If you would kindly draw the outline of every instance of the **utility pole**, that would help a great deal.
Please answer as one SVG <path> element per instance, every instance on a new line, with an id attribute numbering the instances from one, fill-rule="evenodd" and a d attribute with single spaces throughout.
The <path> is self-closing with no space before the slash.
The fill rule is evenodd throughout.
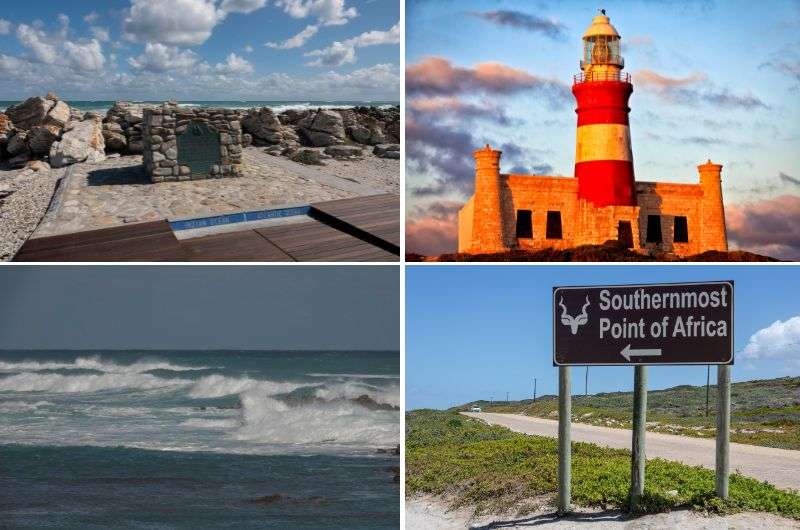
<path id="1" fill-rule="evenodd" d="M 534 404 L 536 400 L 537 388 L 537 380 L 538 379 L 534 378 L 534 384 L 533 399 Z"/>
<path id="2" fill-rule="evenodd" d="M 509 403 L 509 394 L 507 391 L 507 397 L 506 401 L 508 405 Z"/>
<path id="3" fill-rule="evenodd" d="M 589 367 L 587 364 L 586 368 L 585 377 L 585 397 L 588 397 L 588 381 Z"/>

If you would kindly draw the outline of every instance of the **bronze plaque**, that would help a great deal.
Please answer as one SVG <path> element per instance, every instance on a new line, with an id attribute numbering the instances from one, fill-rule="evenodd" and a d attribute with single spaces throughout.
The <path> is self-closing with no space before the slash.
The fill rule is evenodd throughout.
<path id="1" fill-rule="evenodd" d="M 191 167 L 191 175 L 210 175 L 212 166 L 220 164 L 221 159 L 220 148 L 220 136 L 219 132 L 209 127 L 207 123 L 198 121 L 193 121 L 188 124 L 186 131 L 177 137 L 178 157 L 178 164 Z"/>

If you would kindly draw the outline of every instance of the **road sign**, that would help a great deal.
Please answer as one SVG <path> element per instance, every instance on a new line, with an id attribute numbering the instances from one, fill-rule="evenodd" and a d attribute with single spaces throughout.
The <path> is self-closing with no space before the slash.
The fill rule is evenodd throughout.
<path id="1" fill-rule="evenodd" d="M 569 287 L 553 287 L 553 365 L 635 365 L 658 364 L 733 364 L 733 308 L 734 296 L 733 281 L 717 282 Z"/>

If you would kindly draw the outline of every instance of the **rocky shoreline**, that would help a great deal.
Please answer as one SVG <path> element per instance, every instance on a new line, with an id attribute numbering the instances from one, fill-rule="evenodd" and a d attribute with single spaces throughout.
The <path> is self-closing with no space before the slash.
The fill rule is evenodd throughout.
<path id="1" fill-rule="evenodd" d="M 142 130 L 145 109 L 157 106 L 121 101 L 115 102 L 104 116 L 95 112 L 82 112 L 70 106 L 54 94 L 32 97 L 0 113 L 0 169 L 19 169 L 34 161 L 43 161 L 56 168 L 82 162 L 100 162 L 109 154 L 140 155 L 145 151 Z M 399 159 L 400 121 L 399 106 L 389 108 L 367 107 L 324 109 L 288 109 L 276 114 L 268 107 L 229 110 L 240 123 L 244 147 L 251 146 L 264 147 L 269 155 L 294 157 L 305 148 L 325 148 L 328 156 L 344 158 L 358 156 L 368 148 L 378 157 Z M 178 105 L 174 101 L 164 105 Z"/>

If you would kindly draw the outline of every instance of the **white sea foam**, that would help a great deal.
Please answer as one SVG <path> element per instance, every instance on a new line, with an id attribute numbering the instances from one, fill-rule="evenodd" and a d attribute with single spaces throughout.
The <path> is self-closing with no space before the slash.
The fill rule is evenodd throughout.
<path id="1" fill-rule="evenodd" d="M 113 389 L 136 389 L 145 390 L 171 387 L 176 388 L 190 384 L 190 380 L 160 378 L 150 374 L 134 373 L 116 373 L 97 375 L 66 375 L 47 373 L 24 372 L 19 374 L 0 378 L 0 391 L 69 393 L 90 392 Z"/>
<path id="2" fill-rule="evenodd" d="M 266 380 L 257 380 L 249 378 L 232 378 L 216 374 L 201 378 L 195 382 L 189 393 L 190 397 L 197 398 L 214 398 L 242 393 L 248 391 L 257 391 L 263 395 L 276 395 L 291 392 L 299 388 L 317 385 L 304 383 L 270 381 Z"/>
<path id="3" fill-rule="evenodd" d="M 385 447 L 399 443 L 399 420 L 397 412 L 387 411 L 371 411 L 355 404 L 341 401 L 322 404 L 316 403 L 293 407 L 283 402 L 252 392 L 248 392 L 241 395 L 243 426 L 234 433 L 236 439 L 249 442 L 297 445 L 316 445 L 323 444 L 356 446 L 361 447 Z"/>
<path id="4" fill-rule="evenodd" d="M 140 373 L 155 370 L 182 371 L 189 371 L 206 370 L 212 368 L 204 366 L 190 366 L 178 365 L 163 361 L 153 360 L 138 361 L 129 365 L 122 365 L 109 361 L 103 360 L 99 355 L 90 357 L 80 357 L 71 362 L 59 362 L 47 361 L 43 362 L 27 360 L 16 362 L 0 362 L 0 371 L 7 372 L 39 371 L 48 370 L 69 370 L 73 369 L 92 370 L 109 373 Z"/>
<path id="5" fill-rule="evenodd" d="M 400 375 L 384 375 L 353 373 L 308 373 L 307 376 L 312 377 L 321 377 L 330 378 L 334 377 L 339 378 L 374 379 L 399 379 Z"/>
<path id="6" fill-rule="evenodd" d="M 240 421 L 237 419 L 214 419 L 192 418 L 179 423 L 181 426 L 206 429 L 232 429 L 240 426 Z"/>
<path id="7" fill-rule="evenodd" d="M 349 381 L 344 383 L 328 384 L 315 390 L 315 396 L 322 399 L 329 401 L 340 399 L 355 399 L 361 396 L 366 395 L 377 403 L 395 406 L 399 406 L 399 386 L 395 385 L 387 387 L 380 387 L 356 381 Z"/>
<path id="8" fill-rule="evenodd" d="M 23 401 L 4 401 L 0 403 L 0 412 L 27 412 L 34 411 L 41 407 L 50 406 L 54 404 L 52 402 L 46 401 L 29 402 Z"/>

